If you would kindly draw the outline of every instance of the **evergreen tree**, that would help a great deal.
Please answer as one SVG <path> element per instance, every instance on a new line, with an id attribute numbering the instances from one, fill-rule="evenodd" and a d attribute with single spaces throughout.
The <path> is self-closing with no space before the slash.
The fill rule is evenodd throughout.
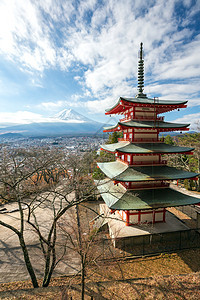
<path id="1" fill-rule="evenodd" d="M 109 135 L 108 139 L 106 143 L 107 144 L 117 143 L 118 142 L 118 138 L 121 138 L 123 134 L 120 132 L 114 132 L 110 134 Z"/>

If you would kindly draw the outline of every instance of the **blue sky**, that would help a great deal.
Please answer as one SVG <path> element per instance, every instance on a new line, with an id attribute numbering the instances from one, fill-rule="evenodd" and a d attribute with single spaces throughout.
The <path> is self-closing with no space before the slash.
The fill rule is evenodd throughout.
<path id="1" fill-rule="evenodd" d="M 43 121 L 65 108 L 72 108 L 78 112 L 92 119 L 107 123 L 108 117 L 104 115 L 105 109 L 113 105 L 120 96 L 134 97 L 137 93 L 137 71 L 138 53 L 140 42 L 144 43 L 145 63 L 145 93 L 150 97 L 173 100 L 189 100 L 187 109 L 176 112 L 166 114 L 166 120 L 171 121 L 190 122 L 193 129 L 200 116 L 200 1 L 186 0 L 101 0 L 86 0 L 82 1 L 70 0 L 0 0 L 0 122 L 23 123 L 34 121 Z"/>

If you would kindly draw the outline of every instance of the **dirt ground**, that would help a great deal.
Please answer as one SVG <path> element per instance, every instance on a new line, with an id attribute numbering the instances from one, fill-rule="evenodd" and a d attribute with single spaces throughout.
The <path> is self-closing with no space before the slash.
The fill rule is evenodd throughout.
<path id="1" fill-rule="evenodd" d="M 30 277 L 25 266 L 23 254 L 17 235 L 10 230 L 0 225 L 0 283 L 7 282 L 12 282 L 16 280 L 28 280 Z M 26 223 L 25 226 L 25 238 L 32 264 L 36 273 L 40 278 L 43 274 L 44 264 L 43 254 L 39 244 L 39 240 L 33 229 Z M 77 273 L 80 266 L 80 261 L 79 256 L 75 253 L 69 250 L 63 257 L 64 247 L 60 247 L 62 238 L 58 229 L 58 239 L 59 247 L 57 250 L 57 258 L 62 258 L 55 271 L 55 275 L 58 276 Z M 45 235 L 47 233 L 53 218 L 53 211 L 48 207 L 41 206 L 37 208 L 37 213 L 41 230 Z M 19 211 L 17 211 L 17 203 L 14 203 L 3 205 L 10 212 L 0 215 L 1 220 L 17 228 L 20 226 L 20 222 Z M 71 222 L 71 217 L 72 213 L 70 209 L 64 216 L 66 221 Z M 24 211 L 25 215 L 27 214 L 26 208 Z"/>

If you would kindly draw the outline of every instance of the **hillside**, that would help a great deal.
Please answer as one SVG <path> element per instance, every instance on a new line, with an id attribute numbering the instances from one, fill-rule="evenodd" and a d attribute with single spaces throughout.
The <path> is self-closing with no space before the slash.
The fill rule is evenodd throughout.
<path id="1" fill-rule="evenodd" d="M 92 267 L 88 273 L 87 285 L 85 298 L 90 300 L 93 294 L 94 299 L 114 299 L 118 300 L 149 299 L 199 299 L 200 293 L 200 252 L 197 248 L 196 250 L 187 250 L 172 254 L 165 254 L 158 256 L 143 258 L 133 259 L 121 262 L 119 268 L 119 262 L 114 262 L 110 261 L 106 263 L 102 263 Z M 51 286 L 47 288 L 33 289 L 28 290 L 32 284 L 28 281 L 0 284 L 0 299 L 62 299 L 66 286 L 70 281 L 72 285 L 71 290 L 69 295 L 73 297 L 72 299 L 79 299 L 80 286 L 79 277 L 73 278 L 67 277 L 54 278 L 50 284 Z"/>

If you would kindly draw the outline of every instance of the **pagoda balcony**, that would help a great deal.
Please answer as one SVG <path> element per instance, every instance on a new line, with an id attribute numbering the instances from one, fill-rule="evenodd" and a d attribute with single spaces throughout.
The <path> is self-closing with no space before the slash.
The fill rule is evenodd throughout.
<path id="1" fill-rule="evenodd" d="M 137 138 L 136 140 L 136 138 L 132 141 L 134 142 L 141 143 L 139 142 L 143 143 L 146 142 L 144 143 L 149 143 L 154 142 L 152 143 L 157 142 L 158 142 L 158 139 L 156 138 Z"/>
<path id="2" fill-rule="evenodd" d="M 118 138 L 118 142 L 123 141 L 127 141 L 131 142 L 131 139 L 127 138 Z"/>
<path id="3" fill-rule="evenodd" d="M 140 116 L 136 117 L 128 116 L 130 117 L 126 117 L 119 120 L 120 122 L 129 121 L 134 120 L 132 121 L 136 120 L 140 120 L 153 121 L 164 121 L 164 116 L 154 118 L 156 117 L 152 116 L 154 117 L 150 116 Z"/>
<path id="4" fill-rule="evenodd" d="M 162 137 L 158 139 L 157 138 L 155 139 L 151 139 L 153 138 L 149 139 L 144 138 L 142 139 L 143 138 L 137 139 L 135 139 L 133 140 L 129 138 L 118 138 L 118 142 L 123 141 L 128 141 L 134 143 L 159 143 L 159 142 L 163 143 L 165 138 L 163 137 Z"/>
<path id="5" fill-rule="evenodd" d="M 127 161 L 123 160 L 118 157 L 117 156 L 116 160 L 130 166 L 134 166 L 132 167 L 137 166 L 162 166 L 167 164 L 167 160 L 162 160 L 161 162 L 155 161 L 138 161 L 131 163 Z"/>
<path id="6" fill-rule="evenodd" d="M 160 166 L 165 165 L 167 164 L 167 160 L 163 160 L 160 162 L 154 161 L 144 162 L 146 161 L 142 161 L 132 162 L 134 163 L 130 166 L 152 166 L 150 165 L 155 166 Z"/>
<path id="7" fill-rule="evenodd" d="M 159 139 L 155 138 L 154 139 L 152 138 L 149 139 L 145 138 L 141 138 L 135 139 L 131 142 L 136 143 L 153 143 L 162 142 L 160 143 L 164 142 L 164 137 L 160 138 L 157 138 Z"/>
<path id="8" fill-rule="evenodd" d="M 126 183 L 127 182 L 121 182 L 121 183 L 126 189 L 131 190 L 141 190 L 146 189 L 144 190 L 150 189 L 165 188 L 169 188 L 170 184 L 170 183 L 166 181 L 161 181 L 163 182 L 156 182 L 142 183 L 142 182 L 139 184 L 135 184 L 134 182 L 130 182 Z M 114 183 L 116 184 L 120 183 L 118 182 Z"/>
<path id="9" fill-rule="evenodd" d="M 164 121 L 164 116 L 160 116 L 162 117 L 157 117 L 157 120 L 160 121 Z"/>
<path id="10" fill-rule="evenodd" d="M 119 120 L 121 122 L 125 121 L 129 121 L 133 118 L 131 117 L 126 117 Z"/>
<path id="11" fill-rule="evenodd" d="M 132 143 L 163 143 L 165 138 L 163 137 L 159 138 L 153 139 L 148 139 L 144 138 L 136 139 L 133 140 L 129 138 L 118 138 L 118 142 L 123 141 L 128 141 Z"/>
<path id="12" fill-rule="evenodd" d="M 136 140 L 136 137 L 133 141 L 131 138 L 118 138 L 118 142 L 123 141 L 128 141 L 134 143 L 151 143 L 164 142 L 164 139 L 162 138 L 159 139 L 155 138 L 148 138 L 150 139 L 144 138 L 137 138 Z"/>

